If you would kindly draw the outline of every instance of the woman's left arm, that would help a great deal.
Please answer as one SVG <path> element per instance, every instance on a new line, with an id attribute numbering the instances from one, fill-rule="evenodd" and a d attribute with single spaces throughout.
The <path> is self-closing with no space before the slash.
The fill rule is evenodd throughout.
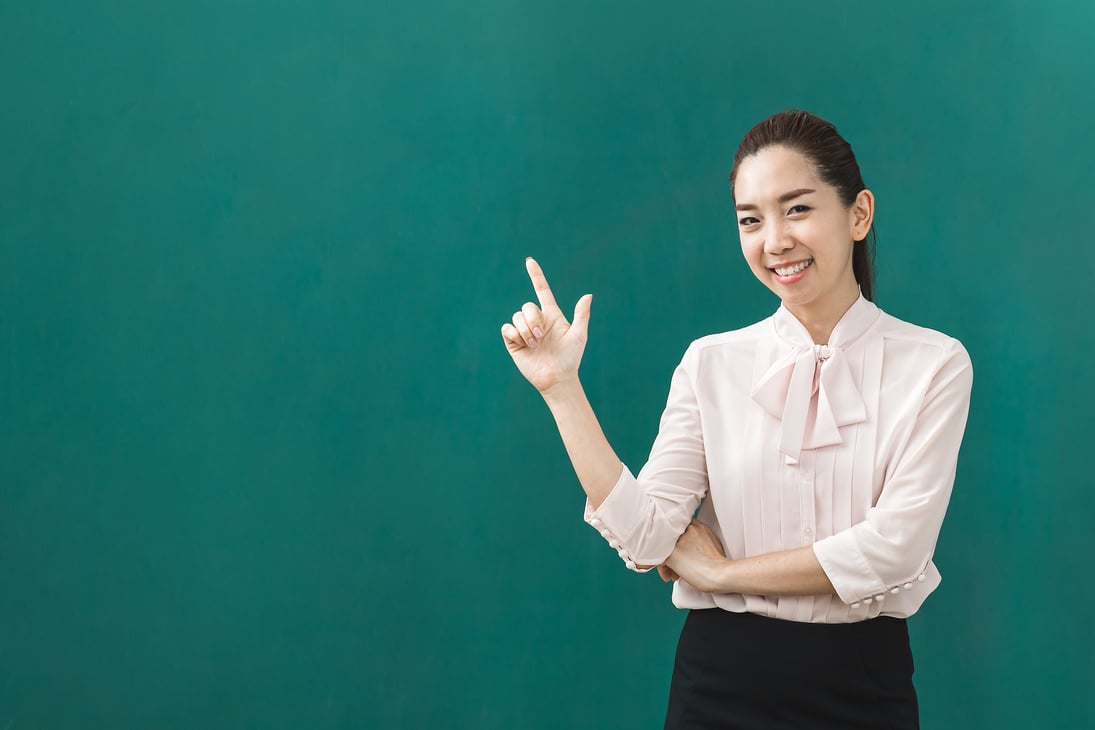
<path id="1" fill-rule="evenodd" d="M 956 464 L 968 414 L 972 381 L 972 368 L 967 351 L 953 338 L 925 396 L 916 422 L 894 470 L 864 521 L 808 546 L 735 560 L 727 559 L 717 538 L 707 527 L 693 521 L 666 565 L 695 587 L 706 592 L 764 595 L 836 595 L 849 604 L 913 581 L 929 561 L 946 510 L 954 480 Z"/>
<path id="2" fill-rule="evenodd" d="M 710 593 L 732 593 L 777 596 L 834 595 L 835 590 L 810 545 L 803 547 L 734 560 L 725 557 L 719 539 L 707 525 L 694 520 L 678 541 L 676 548 L 666 564 L 674 573 L 699 590 Z"/>

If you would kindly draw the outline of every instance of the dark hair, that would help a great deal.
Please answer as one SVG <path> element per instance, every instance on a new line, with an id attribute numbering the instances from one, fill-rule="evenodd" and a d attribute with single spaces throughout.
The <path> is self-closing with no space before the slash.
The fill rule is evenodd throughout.
<path id="1" fill-rule="evenodd" d="M 742 161 L 771 146 L 783 146 L 794 150 L 805 156 L 813 165 L 819 178 L 836 189 L 840 200 L 849 208 L 865 187 L 859 167 L 850 145 L 837 131 L 834 125 L 808 112 L 800 110 L 789 110 L 772 115 L 751 128 L 741 142 L 735 155 L 729 180 L 732 188 Z M 864 297 L 873 302 L 873 268 L 875 241 L 874 222 L 866 235 L 853 250 L 853 272 Z"/>

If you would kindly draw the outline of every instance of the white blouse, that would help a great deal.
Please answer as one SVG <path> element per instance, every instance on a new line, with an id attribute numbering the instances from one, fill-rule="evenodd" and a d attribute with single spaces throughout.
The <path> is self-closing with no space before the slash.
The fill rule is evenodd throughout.
<path id="1" fill-rule="evenodd" d="M 811 545 L 838 596 L 771 596 L 703 593 L 681 579 L 674 584 L 673 604 L 681 608 L 720 608 L 806 622 L 846 623 L 883 615 L 907 618 L 941 582 L 932 557 L 951 492 L 970 402 L 972 366 L 966 349 L 955 338 L 893 318 L 861 295 L 835 326 L 828 345 L 815 345 L 806 328 L 783 305 L 769 318 L 742 329 L 704 337 L 692 342 L 674 373 L 667 402 L 649 459 L 636 478 L 626 466 L 605 501 L 594 511 L 586 501 L 585 519 L 615 548 L 629 569 L 664 563 L 695 513 L 720 537 L 728 557 L 737 559 Z"/>

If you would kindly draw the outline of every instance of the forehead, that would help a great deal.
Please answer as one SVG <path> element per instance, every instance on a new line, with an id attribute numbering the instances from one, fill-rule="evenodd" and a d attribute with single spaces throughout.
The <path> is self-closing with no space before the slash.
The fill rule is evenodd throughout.
<path id="1" fill-rule="evenodd" d="M 787 147 L 778 146 L 766 148 L 742 161 L 739 165 L 734 186 L 734 197 L 737 202 L 759 204 L 775 201 L 778 196 L 790 190 L 802 188 L 812 188 L 820 192 L 827 192 L 829 187 L 818 179 L 813 166 L 807 158 L 800 153 Z"/>

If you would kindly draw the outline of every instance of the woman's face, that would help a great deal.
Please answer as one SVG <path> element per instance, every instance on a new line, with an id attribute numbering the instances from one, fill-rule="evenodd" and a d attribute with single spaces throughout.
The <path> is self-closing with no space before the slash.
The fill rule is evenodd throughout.
<path id="1" fill-rule="evenodd" d="M 859 291 L 852 267 L 853 246 L 867 235 L 873 212 L 873 194 L 862 190 L 850 209 L 842 204 L 835 188 L 819 180 L 810 162 L 798 152 L 786 147 L 777 146 L 764 149 L 739 164 L 734 186 L 734 194 L 742 251 L 755 276 L 781 299 L 785 306 L 795 314 L 823 315 L 836 311 L 840 314 L 858 298 Z"/>

